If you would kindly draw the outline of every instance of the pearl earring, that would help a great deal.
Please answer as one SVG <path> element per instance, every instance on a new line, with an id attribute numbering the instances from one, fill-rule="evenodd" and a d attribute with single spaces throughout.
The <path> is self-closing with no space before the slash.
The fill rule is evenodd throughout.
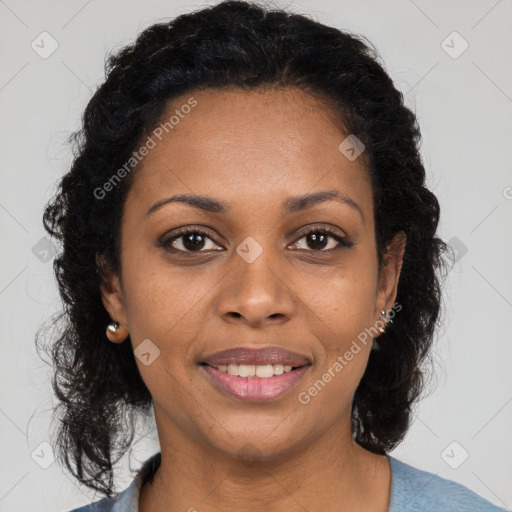
<path id="1" fill-rule="evenodd" d="M 106 329 L 106 335 L 109 340 L 114 343 L 122 343 L 126 339 L 128 335 L 128 331 L 126 327 L 122 326 L 119 322 L 116 321 L 109 323 Z"/>
<path id="2" fill-rule="evenodd" d="M 383 316 L 385 318 L 386 324 L 390 324 L 394 321 L 390 318 L 389 318 L 385 310 L 381 310 L 381 316 Z M 382 327 L 378 327 L 378 330 L 382 333 L 384 333 L 384 329 Z"/>
<path id="3" fill-rule="evenodd" d="M 112 333 L 116 333 L 119 327 L 119 323 L 117 322 L 112 322 L 107 326 L 107 330 Z"/>

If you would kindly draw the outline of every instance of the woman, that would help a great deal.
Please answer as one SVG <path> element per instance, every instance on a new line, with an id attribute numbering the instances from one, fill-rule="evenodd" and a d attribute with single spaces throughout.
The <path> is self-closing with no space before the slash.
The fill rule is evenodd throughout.
<path id="1" fill-rule="evenodd" d="M 418 150 L 420 135 L 416 119 L 378 61 L 377 53 L 360 38 L 287 12 L 265 10 L 253 3 L 229 1 L 151 27 L 109 61 L 107 78 L 86 107 L 83 130 L 77 135 L 78 153 L 57 194 L 45 212 L 45 228 L 63 243 L 55 268 L 65 307 L 66 328 L 53 347 L 61 419 L 57 442 L 61 458 L 79 481 L 106 494 L 104 499 L 75 511 L 103 511 L 334 510 L 383 512 L 451 510 L 491 511 L 499 509 L 459 484 L 413 468 L 387 455 L 406 435 L 414 404 L 422 389 L 421 364 L 428 355 L 440 315 L 441 277 L 447 245 L 435 235 L 439 218 L 439 201 L 425 186 L 425 172 Z M 147 460 L 127 490 L 115 495 L 112 466 L 127 452 L 134 435 L 133 413 L 149 414 L 153 405 L 161 451 Z"/>

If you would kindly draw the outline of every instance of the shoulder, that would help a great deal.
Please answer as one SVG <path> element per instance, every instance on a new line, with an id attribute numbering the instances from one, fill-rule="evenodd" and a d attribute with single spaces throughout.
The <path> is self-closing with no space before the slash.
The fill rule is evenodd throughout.
<path id="1" fill-rule="evenodd" d="M 391 467 L 392 480 L 391 487 L 391 501 L 389 512 L 489 512 L 495 512 L 506 511 L 506 509 L 500 508 L 487 501 L 466 487 L 456 482 L 442 478 L 432 473 L 417 469 L 388 455 Z"/>
<path id="2" fill-rule="evenodd" d="M 112 499 L 105 498 L 101 500 L 88 505 L 83 506 L 79 508 L 74 509 L 68 512 L 111 512 L 115 501 Z"/>
<path id="3" fill-rule="evenodd" d="M 140 485 L 140 479 L 138 474 L 129 487 L 122 492 L 117 494 L 111 498 L 104 498 L 100 500 L 78 508 L 68 511 L 71 512 L 137 512 L 138 508 L 138 501 Z"/>
<path id="4" fill-rule="evenodd" d="M 143 465 L 129 486 L 122 492 L 111 498 L 106 498 L 84 506 L 68 511 L 71 512 L 138 512 L 138 503 L 141 489 L 144 483 L 149 479 L 151 479 L 161 463 L 161 453 L 158 452 L 145 461 Z"/>

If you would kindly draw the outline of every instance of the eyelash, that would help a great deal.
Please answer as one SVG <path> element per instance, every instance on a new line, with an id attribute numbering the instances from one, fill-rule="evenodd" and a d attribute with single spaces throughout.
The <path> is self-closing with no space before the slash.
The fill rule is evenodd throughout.
<path id="1" fill-rule="evenodd" d="M 207 252 L 203 250 L 195 251 L 176 249 L 171 246 L 173 242 L 189 234 L 198 234 L 206 237 L 216 243 L 211 232 L 200 228 L 187 227 L 175 234 L 170 238 L 164 239 L 159 244 L 166 250 L 176 253 L 191 255 Z M 295 243 L 307 236 L 313 233 L 317 233 L 326 234 L 336 240 L 339 244 L 337 247 L 326 250 L 320 249 L 300 249 L 308 252 L 325 253 L 330 253 L 345 248 L 350 248 L 355 244 L 346 238 L 341 236 L 331 228 L 327 227 L 314 227 L 302 233 Z"/>

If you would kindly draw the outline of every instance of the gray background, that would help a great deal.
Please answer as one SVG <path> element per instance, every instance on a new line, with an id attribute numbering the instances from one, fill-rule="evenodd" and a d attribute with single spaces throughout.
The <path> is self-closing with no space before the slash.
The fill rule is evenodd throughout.
<path id="1" fill-rule="evenodd" d="M 439 1 L 413 0 L 379 1 L 298 1 L 274 3 L 300 13 L 308 13 L 322 22 L 365 35 L 376 45 L 392 78 L 418 116 L 423 136 L 422 153 L 429 176 L 428 181 L 440 200 L 442 213 L 439 235 L 457 249 L 458 259 L 445 288 L 446 322 L 436 342 L 437 379 L 430 386 L 430 395 L 421 402 L 406 441 L 392 455 L 415 466 L 462 483 L 498 505 L 512 507 L 512 373 L 511 315 L 512 311 L 512 174 L 509 154 L 512 131 L 512 2 L 508 0 Z M 0 28 L 1 48 L 0 87 L 1 129 L 0 220 L 2 243 L 0 266 L 0 332 L 2 338 L 0 416 L 0 511 L 64 511 L 95 499 L 93 493 L 77 486 L 52 458 L 49 431 L 53 398 L 48 367 L 37 356 L 33 341 L 36 330 L 60 305 L 51 268 L 52 254 L 41 223 L 42 209 L 72 157 L 65 143 L 68 134 L 79 127 L 80 115 L 92 93 L 102 79 L 105 53 L 132 41 L 139 32 L 153 22 L 208 5 L 201 2 L 62 0 L 26 1 L 0 0 Z M 141 440 L 120 467 L 120 491 L 132 480 L 132 470 L 159 448 L 151 424 L 141 431 Z M 39 55 L 53 44 L 46 32 L 59 44 L 57 50 L 45 59 Z M 459 55 L 466 40 L 470 47 Z"/>

